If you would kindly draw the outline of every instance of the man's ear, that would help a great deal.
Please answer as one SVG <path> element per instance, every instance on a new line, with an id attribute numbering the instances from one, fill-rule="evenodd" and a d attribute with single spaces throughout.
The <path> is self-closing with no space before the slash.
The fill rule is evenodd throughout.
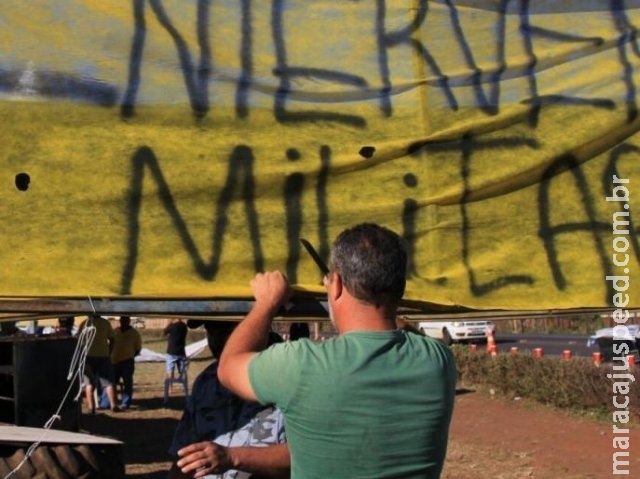
<path id="1" fill-rule="evenodd" d="M 331 283 L 332 289 L 333 299 L 336 300 L 340 298 L 344 293 L 345 292 L 343 283 L 340 274 L 334 272 L 334 276 L 332 284 Z"/>

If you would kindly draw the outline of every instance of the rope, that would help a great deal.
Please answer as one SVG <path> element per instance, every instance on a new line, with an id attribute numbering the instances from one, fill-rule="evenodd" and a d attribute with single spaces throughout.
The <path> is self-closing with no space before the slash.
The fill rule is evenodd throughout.
<path id="1" fill-rule="evenodd" d="M 43 431 L 39 438 L 27 449 L 24 457 L 16 467 L 6 475 L 2 479 L 9 479 L 23 466 L 36 449 L 42 442 L 53 425 L 55 421 L 61 419 L 60 413 L 77 379 L 78 391 L 73 400 L 78 401 L 82 393 L 82 377 L 84 370 L 88 351 L 95 337 L 96 329 L 89 319 L 85 326 L 78 336 L 78 341 L 72 358 L 67 376 L 69 385 L 56 411 L 46 422 L 43 427 Z M 91 297 L 89 297 L 89 302 L 94 313 L 96 313 Z"/>

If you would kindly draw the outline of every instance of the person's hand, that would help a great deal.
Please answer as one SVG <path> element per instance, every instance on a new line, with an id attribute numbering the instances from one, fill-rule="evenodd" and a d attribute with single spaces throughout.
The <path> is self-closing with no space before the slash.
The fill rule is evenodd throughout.
<path id="1" fill-rule="evenodd" d="M 194 478 L 202 477 L 208 474 L 221 474 L 232 468 L 232 460 L 227 448 L 212 442 L 205 441 L 189 445 L 179 450 L 177 465 L 184 474 L 193 474 Z"/>
<path id="2" fill-rule="evenodd" d="M 267 308 L 272 312 L 276 311 L 289 300 L 292 292 L 287 279 L 283 273 L 279 271 L 269 271 L 271 272 L 259 273 L 254 277 L 250 283 L 256 303 Z"/>

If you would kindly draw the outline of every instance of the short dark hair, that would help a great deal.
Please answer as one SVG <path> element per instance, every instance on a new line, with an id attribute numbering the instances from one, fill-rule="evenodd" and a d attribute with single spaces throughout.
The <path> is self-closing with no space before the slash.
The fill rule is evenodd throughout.
<path id="1" fill-rule="evenodd" d="M 58 322 L 60 327 L 67 328 L 72 328 L 74 324 L 75 320 L 75 316 L 64 316 L 58 318 Z"/>
<path id="2" fill-rule="evenodd" d="M 289 339 L 293 341 L 302 338 L 310 338 L 310 329 L 308 323 L 304 322 L 294 322 L 290 324 L 289 331 Z"/>
<path id="3" fill-rule="evenodd" d="M 202 323 L 206 332 L 206 337 L 208 346 L 214 358 L 219 359 L 223 349 L 229 337 L 239 322 L 233 321 L 207 320 L 203 320 Z M 189 324 L 192 320 L 188 320 Z M 195 322 L 191 322 L 192 326 Z"/>
<path id="4" fill-rule="evenodd" d="M 339 234 L 332 246 L 330 258 L 330 268 L 341 276 L 343 284 L 350 293 L 359 300 L 375 305 L 376 307 L 385 306 L 397 307 L 404 293 L 406 284 L 407 256 L 405 247 L 400 237 L 388 228 L 372 223 L 363 223 L 345 230 Z"/>

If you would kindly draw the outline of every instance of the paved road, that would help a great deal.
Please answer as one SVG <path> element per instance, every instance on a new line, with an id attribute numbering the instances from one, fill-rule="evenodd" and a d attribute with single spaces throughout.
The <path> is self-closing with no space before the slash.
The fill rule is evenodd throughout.
<path id="1" fill-rule="evenodd" d="M 518 334 L 500 333 L 499 330 L 495 337 L 499 352 L 509 352 L 511 347 L 517 347 L 520 353 L 525 353 L 532 352 L 535 348 L 542 347 L 545 356 L 561 356 L 564 350 L 570 350 L 573 356 L 591 357 L 593 352 L 600 351 L 596 344 L 587 348 L 588 335 L 548 334 Z M 481 343 L 476 346 L 479 348 L 485 348 L 485 344 Z M 332 335 L 325 335 L 326 338 Z"/>
<path id="2" fill-rule="evenodd" d="M 519 352 L 533 351 L 534 349 L 539 347 L 543 349 L 545 356 L 561 356 L 564 350 L 570 350 L 573 356 L 591 357 L 592 353 L 600 350 L 596 345 L 587 348 L 588 335 L 546 334 L 511 334 L 498 332 L 496 336 L 496 343 L 500 352 L 509 352 L 511 347 L 518 347 Z M 479 347 L 484 347 L 484 345 L 479 345 Z"/>

